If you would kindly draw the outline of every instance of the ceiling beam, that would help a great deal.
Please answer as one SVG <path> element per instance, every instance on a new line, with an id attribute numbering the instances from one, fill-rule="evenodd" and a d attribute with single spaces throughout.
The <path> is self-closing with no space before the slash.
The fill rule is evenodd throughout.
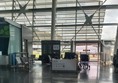
<path id="1" fill-rule="evenodd" d="M 52 10 L 52 8 L 36 8 L 34 9 L 26 9 L 26 13 L 37 12 L 51 12 Z M 58 11 L 75 11 L 77 8 L 77 10 L 81 10 L 81 7 L 58 7 L 57 10 Z M 97 5 L 93 5 L 95 6 L 82 6 L 83 9 L 86 10 L 94 10 L 99 8 L 101 6 Z M 104 5 L 100 8 L 103 9 L 118 9 L 118 5 Z M 13 13 L 11 12 L 15 13 L 19 13 L 20 11 L 20 9 L 15 9 L 17 10 L 0 10 L 0 13 L 4 13 L 2 14 L 9 13 Z"/>
<path id="2" fill-rule="evenodd" d="M 99 24 L 93 24 L 93 26 L 117 26 L 118 24 L 118 23 L 103 23 Z M 74 25 L 76 24 L 73 24 L 69 25 L 56 25 L 56 27 L 62 27 L 75 26 L 83 26 L 85 24 L 80 24 Z M 51 25 L 41 25 L 37 26 L 39 25 L 34 26 L 36 25 L 32 26 L 35 28 L 42 27 L 51 27 Z M 92 26 L 90 25 L 85 25 L 88 26 Z M 29 27 L 33 27 L 31 26 L 26 26 Z"/>

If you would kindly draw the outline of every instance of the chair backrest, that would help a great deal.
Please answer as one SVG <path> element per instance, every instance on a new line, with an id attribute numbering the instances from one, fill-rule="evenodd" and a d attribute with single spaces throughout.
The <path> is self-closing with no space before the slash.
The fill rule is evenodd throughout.
<path id="1" fill-rule="evenodd" d="M 21 57 L 21 59 L 23 63 L 28 62 L 28 58 L 26 57 Z"/>
<path id="2" fill-rule="evenodd" d="M 89 55 L 87 54 L 81 54 L 80 57 L 80 61 L 89 61 Z"/>
<path id="3" fill-rule="evenodd" d="M 35 55 L 30 55 L 32 56 L 30 57 L 34 59 L 35 57 Z"/>
<path id="4" fill-rule="evenodd" d="M 20 57 L 16 57 L 17 64 L 21 64 L 22 63 Z"/>

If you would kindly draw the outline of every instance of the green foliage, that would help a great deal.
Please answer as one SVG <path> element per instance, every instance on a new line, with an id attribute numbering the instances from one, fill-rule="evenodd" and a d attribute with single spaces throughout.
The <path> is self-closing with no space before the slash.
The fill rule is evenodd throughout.
<path id="1" fill-rule="evenodd" d="M 9 27 L 8 25 L 2 25 L 4 26 L 0 26 L 0 36 L 10 36 Z"/>

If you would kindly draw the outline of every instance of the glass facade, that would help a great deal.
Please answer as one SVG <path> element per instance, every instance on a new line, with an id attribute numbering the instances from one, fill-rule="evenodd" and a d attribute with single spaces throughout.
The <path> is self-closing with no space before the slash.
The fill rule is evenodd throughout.
<path id="1" fill-rule="evenodd" d="M 10 36 L 9 47 L 8 54 L 16 52 L 21 52 L 21 32 L 20 34 L 21 29 L 12 25 L 9 25 L 10 29 Z"/>

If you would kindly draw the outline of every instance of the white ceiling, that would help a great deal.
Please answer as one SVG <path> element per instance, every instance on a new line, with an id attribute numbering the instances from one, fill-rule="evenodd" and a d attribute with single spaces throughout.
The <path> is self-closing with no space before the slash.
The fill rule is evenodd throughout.
<path id="1" fill-rule="evenodd" d="M 61 25 L 60 27 L 56 27 L 56 38 L 61 40 L 64 41 L 70 41 L 75 34 L 75 26 L 61 26 L 64 25 L 75 25 L 75 19 L 76 14 L 74 10 L 72 12 L 72 10 L 70 11 L 57 11 L 56 16 L 56 25 Z M 36 30 L 35 30 L 40 40 L 52 39 L 51 38 L 51 26 L 47 26 L 47 25 L 51 25 L 51 11 L 42 11 L 44 10 L 37 12 L 34 13 L 34 25 Z M 116 22 L 114 23 L 118 22 L 118 16 L 117 18 L 118 12 L 118 10 L 100 10 L 100 18 L 99 16 L 99 12 L 96 13 L 93 19 L 92 18 L 93 23 L 99 23 L 99 19 L 100 21 L 100 23 L 107 22 L 105 23 Z M 98 38 L 95 32 L 92 28 L 91 26 L 85 26 L 79 33 L 77 36 L 77 39 L 78 41 L 83 40 L 98 40 Z M 12 10 L 12 0 L 1 0 L 0 7 L 0 11 L 7 10 L 8 12 L 5 13 L 1 12 L 0 12 L 0 16 L 3 17 L 10 19 L 12 19 L 12 13 L 8 11 L 8 10 Z M 16 23 L 17 22 L 21 24 L 25 24 L 28 26 L 32 26 L 30 25 L 32 22 L 32 12 L 28 12 L 30 13 L 26 13 L 26 17 L 24 14 L 22 14 L 16 19 Z M 100 25 L 101 28 L 98 28 L 99 26 L 95 26 L 94 27 L 96 31 L 96 32 L 100 32 L 99 36 L 100 35 L 102 35 L 102 39 L 105 39 L 107 35 L 104 35 L 106 34 L 108 30 L 109 34 L 111 33 L 112 36 L 107 38 L 113 39 L 115 38 L 115 34 L 116 28 L 110 28 L 106 29 L 107 25 L 104 29 L 103 27 L 103 32 L 102 34 L 101 31 L 102 33 L 101 27 L 102 28 Z M 76 7 L 76 0 L 57 0 L 57 7 Z M 52 6 L 52 0 L 36 0 L 36 5 L 35 7 L 39 9 L 42 8 L 51 8 Z M 99 5 L 99 1 L 105 1 L 103 0 L 79 0 L 80 4 L 83 6 Z M 78 24 L 84 24 L 85 20 L 86 20 L 84 15 L 82 11 L 80 10 L 78 10 L 77 13 L 77 20 Z M 115 4 L 118 2 L 117 0 L 107 0 L 105 3 L 106 5 Z M 33 8 L 33 0 L 30 0 L 29 4 L 27 5 L 26 10 L 28 10 Z M 90 10 L 85 10 L 88 16 L 89 15 L 93 14 L 96 10 L 92 10 L 88 9 Z M 25 5 L 28 1 L 29 0 L 18 0 L 20 4 Z M 16 1 L 15 6 L 14 8 L 19 9 L 20 9 L 18 4 L 17 0 L 14 1 Z M 14 17 L 17 17 L 19 13 L 17 12 L 18 13 L 14 13 Z M 34 35 L 34 39 L 36 42 L 38 38 L 37 38 L 35 34 Z M 83 26 L 77 26 L 77 30 L 78 30 Z M 80 6 L 78 3 L 78 7 Z"/>
<path id="2" fill-rule="evenodd" d="M 117 28 L 117 26 L 105 26 L 103 27 L 102 38 L 104 40 L 115 40 L 116 36 Z M 118 9 L 108 9 L 110 10 L 106 10 L 105 15 L 104 23 L 118 23 Z M 115 5 L 118 3 L 118 0 L 107 0 L 105 4 L 106 5 L 116 4 Z"/>

